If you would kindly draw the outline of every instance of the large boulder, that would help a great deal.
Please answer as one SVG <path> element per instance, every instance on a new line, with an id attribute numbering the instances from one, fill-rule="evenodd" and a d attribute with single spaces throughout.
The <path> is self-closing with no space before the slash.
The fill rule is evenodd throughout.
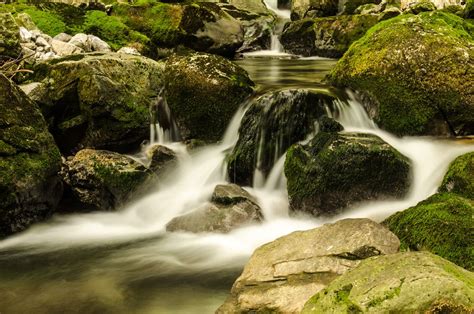
<path id="1" fill-rule="evenodd" d="M 165 93 L 167 102 L 178 126 L 181 135 L 184 139 L 220 140 L 228 124 L 242 102 L 252 93 L 254 84 L 242 68 L 220 56 L 201 53 L 192 53 L 187 55 L 174 55 L 167 60 L 165 76 Z"/>
<path id="2" fill-rule="evenodd" d="M 13 17 L 10 13 L 0 13 L 0 65 L 6 59 L 10 58 L 15 59 L 19 57 L 21 53 L 20 38 L 19 27 L 16 23 Z"/>
<path id="3" fill-rule="evenodd" d="M 85 54 L 66 57 L 39 64 L 35 69 L 33 80 L 42 83 L 29 94 L 39 103 L 55 139 L 62 152 L 68 155 L 86 147 L 93 148 L 107 149 L 117 151 L 129 151 L 137 148 L 142 141 L 148 137 L 150 120 L 149 108 L 157 101 L 159 92 L 162 86 L 163 64 L 143 57 L 125 54 L 105 53 Z"/>
<path id="4" fill-rule="evenodd" d="M 73 157 L 69 157 L 62 172 L 63 178 L 76 200 L 80 201 L 85 209 L 96 210 L 110 210 L 115 209 L 129 200 L 148 182 L 154 178 L 153 173 L 142 164 L 129 157 L 113 152 L 101 150 L 84 149 L 80 151 Z"/>
<path id="5" fill-rule="evenodd" d="M 62 194 L 62 185 L 58 175 L 61 165 L 61 156 L 52 136 L 47 129 L 47 125 L 38 107 L 16 86 L 4 76 L 0 74 L 0 211 L 0 238 L 15 232 L 21 231 L 31 224 L 49 217 L 54 210 Z"/>
<path id="6" fill-rule="evenodd" d="M 346 219 L 311 230 L 294 232 L 262 246 L 255 251 L 246 265 L 241 275 L 234 284 L 230 295 L 224 304 L 218 309 L 216 313 L 299 313 L 310 296 L 324 288 L 333 280 L 347 271 L 357 266 L 363 259 L 384 254 L 392 254 L 397 252 L 399 247 L 399 241 L 395 235 L 382 226 L 368 219 Z"/>
<path id="7" fill-rule="evenodd" d="M 463 155 L 457 158 L 451 163 L 447 172 L 439 189 L 440 192 L 452 192 L 467 198 L 474 200 L 474 152 Z"/>
<path id="8" fill-rule="evenodd" d="M 300 20 L 292 22 L 287 25 L 281 37 L 281 42 L 286 51 L 294 54 L 306 56 L 317 56 L 335 58 L 341 57 L 348 49 L 352 43 L 360 38 L 373 26 L 378 23 L 379 15 L 370 14 L 368 15 L 344 15 Z"/>
<path id="9" fill-rule="evenodd" d="M 404 197 L 408 191 L 411 181 L 409 160 L 388 144 L 375 135 L 354 133 L 339 133 L 322 129 L 307 145 L 297 144 L 289 149 L 286 156 L 285 172 L 290 203 L 290 208 L 294 211 L 302 211 L 310 213 L 316 216 L 323 215 L 333 215 L 339 213 L 345 208 L 354 205 L 359 202 L 385 198 L 391 199 Z"/>
<path id="10" fill-rule="evenodd" d="M 333 16 L 337 14 L 338 10 L 338 1 L 334 0 L 291 0 L 291 20 L 297 20 L 302 19 L 308 17 L 329 16 Z"/>
<path id="11" fill-rule="evenodd" d="M 433 196 L 415 206 L 395 214 L 386 219 L 384 223 L 388 228 L 398 236 L 402 244 L 402 248 L 413 250 L 427 250 L 471 271 L 474 271 L 474 235 L 473 231 L 474 221 L 474 201 L 449 193 L 441 193 Z"/>
<path id="12" fill-rule="evenodd" d="M 326 106 L 331 105 L 334 99 L 328 92 L 322 92 L 299 89 L 270 92 L 260 97 L 254 101 L 246 112 L 240 125 L 238 142 L 228 157 L 228 173 L 231 181 L 239 184 L 248 186 L 252 184 L 252 180 L 256 167 L 265 177 L 269 173 L 276 160 L 293 144 L 306 138 L 310 133 L 315 131 L 315 121 L 326 113 Z"/>
<path id="13" fill-rule="evenodd" d="M 205 204 L 189 213 L 173 218 L 166 226 L 166 230 L 174 232 L 179 231 L 198 233 L 203 232 L 210 232 L 227 233 L 239 227 L 250 224 L 260 222 L 263 218 L 260 207 L 257 204 L 255 199 L 246 191 L 237 185 L 231 184 L 227 185 L 217 185 L 214 191 L 210 203 Z"/>
<path id="14" fill-rule="evenodd" d="M 474 274 L 459 267 L 439 257 L 426 252 L 413 252 L 411 253 L 400 253 L 368 259 L 364 261 L 356 268 L 336 279 L 325 289 L 319 292 L 306 303 L 302 313 L 389 313 L 472 313 L 474 309 Z"/>
<path id="15" fill-rule="evenodd" d="M 354 43 L 329 75 L 329 81 L 339 86 L 349 87 L 365 94 L 371 104 L 370 113 L 380 127 L 399 135 L 432 134 L 440 135 L 451 134 L 472 134 L 474 130 L 474 45 L 474 25 L 468 21 L 451 14 L 437 11 L 421 13 L 415 16 L 408 14 L 382 22 L 370 29 L 364 37 Z"/>

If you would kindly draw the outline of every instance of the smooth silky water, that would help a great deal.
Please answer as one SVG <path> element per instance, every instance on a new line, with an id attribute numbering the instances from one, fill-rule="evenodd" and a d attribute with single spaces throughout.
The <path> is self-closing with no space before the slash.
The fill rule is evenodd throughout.
<path id="1" fill-rule="evenodd" d="M 236 113 L 222 141 L 189 153 L 183 144 L 170 142 L 171 137 L 160 131 L 151 133 L 152 139 L 175 150 L 179 157 L 179 163 L 151 192 L 116 212 L 81 214 L 56 216 L 44 223 L 35 225 L 26 231 L 0 242 L 0 313 L 213 313 L 225 299 L 232 285 L 255 248 L 278 237 L 296 230 L 305 230 L 346 217 L 368 217 L 379 221 L 396 211 L 412 206 L 435 192 L 450 162 L 458 155 L 474 150 L 473 141 L 459 141 L 420 137 L 397 138 L 377 128 L 350 92 L 348 100 L 335 102 L 333 110 L 327 113 L 342 123 L 347 131 L 368 132 L 378 135 L 412 160 L 413 166 L 413 181 L 411 190 L 405 199 L 398 201 L 385 201 L 366 203 L 347 210 L 341 216 L 323 220 L 304 216 L 289 216 L 283 171 L 284 155 L 277 160 L 273 169 L 267 178 L 260 178 L 255 186 L 246 190 L 256 196 L 262 208 L 265 220 L 262 224 L 247 226 L 226 234 L 165 233 L 165 226 L 172 218 L 196 208 L 208 201 L 216 184 L 226 182 L 224 158 L 237 141 L 239 124 L 245 110 L 245 105 Z M 267 57 L 242 59 L 236 62 L 249 71 L 260 92 L 288 88 L 325 88 L 321 81 L 336 61 L 326 59 L 277 59 Z"/>

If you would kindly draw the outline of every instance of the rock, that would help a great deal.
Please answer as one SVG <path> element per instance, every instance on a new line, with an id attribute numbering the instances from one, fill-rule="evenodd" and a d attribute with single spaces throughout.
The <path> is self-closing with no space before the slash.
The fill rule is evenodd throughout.
<path id="1" fill-rule="evenodd" d="M 160 145 L 154 145 L 146 152 L 148 159 L 149 157 L 150 163 L 149 168 L 158 175 L 161 174 L 169 167 L 177 161 L 177 157 L 176 153 L 172 150 L 164 146 Z"/>
<path id="2" fill-rule="evenodd" d="M 22 27 L 21 26 L 19 30 L 20 34 L 20 39 L 21 43 L 27 43 L 31 41 L 32 40 L 32 36 L 31 32 L 26 29 L 27 28 Z"/>
<path id="3" fill-rule="evenodd" d="M 421 0 L 423 1 L 418 1 L 413 3 L 408 6 L 408 12 L 414 14 L 418 14 L 422 12 L 436 11 L 436 7 L 431 1 L 427 0 Z"/>
<path id="4" fill-rule="evenodd" d="M 39 46 L 45 47 L 49 47 L 50 45 L 46 39 L 40 36 L 38 36 L 36 40 L 36 45 Z"/>
<path id="5" fill-rule="evenodd" d="M 317 216 L 338 214 L 344 209 L 360 202 L 386 198 L 391 199 L 401 198 L 408 192 L 411 180 L 409 160 L 388 144 L 375 135 L 354 133 L 341 133 L 321 131 L 306 145 L 295 144 L 286 153 L 285 172 L 291 210 L 307 212 Z"/>
<path id="6" fill-rule="evenodd" d="M 314 296 L 306 303 L 302 313 L 364 313 L 368 312 L 379 313 L 390 313 L 394 312 L 407 313 L 471 313 L 474 309 L 474 289 L 472 285 L 474 278 L 473 274 L 441 258 L 426 252 L 407 252 L 371 258 L 363 261 L 359 266 L 336 279 L 325 289 Z"/>
<path id="7" fill-rule="evenodd" d="M 62 152 L 68 155 L 86 147 L 92 148 L 112 150 L 123 152 L 137 149 L 142 141 L 148 138 L 150 120 L 149 109 L 157 98 L 162 86 L 162 75 L 164 68 L 163 64 L 143 57 L 122 54 L 108 53 L 95 53 L 86 55 L 74 55 L 39 64 L 34 68 L 35 72 L 31 80 L 43 83 L 41 92 L 39 91 L 32 96 L 40 105 L 52 132 Z"/>
<path id="8" fill-rule="evenodd" d="M 307 17 L 308 12 L 311 12 L 312 17 L 321 16 L 333 16 L 337 14 L 338 10 L 338 1 L 332 0 L 291 0 L 291 18 L 293 21 L 301 19 Z"/>
<path id="9" fill-rule="evenodd" d="M 121 53 L 135 55 L 141 55 L 136 48 L 130 47 L 121 47 L 117 52 L 117 53 Z"/>
<path id="10" fill-rule="evenodd" d="M 364 15 L 371 14 L 376 14 L 380 13 L 380 6 L 375 4 L 369 3 L 370 4 L 365 4 L 358 7 L 354 10 L 354 14 L 360 14 Z"/>
<path id="11" fill-rule="evenodd" d="M 474 85 L 469 82 L 474 81 L 474 38 L 468 30 L 472 28 L 471 24 L 452 14 L 436 11 L 423 13 L 416 16 L 410 15 L 402 15 L 375 26 L 362 38 L 355 42 L 335 67 L 328 77 L 329 81 L 338 86 L 349 87 L 364 93 L 368 101 L 371 116 L 381 128 L 399 135 L 421 135 L 474 134 Z"/>
<path id="12" fill-rule="evenodd" d="M 474 152 L 463 155 L 457 158 L 451 163 L 447 172 L 439 189 L 440 192 L 452 192 L 467 198 L 474 200 Z"/>
<path id="13" fill-rule="evenodd" d="M 58 174 L 61 164 L 61 156 L 57 148 L 38 107 L 16 86 L 4 76 L 0 75 L 0 134 L 0 238 L 23 230 L 33 223 L 46 219 L 52 214 L 56 207 L 62 194 L 62 186 Z"/>
<path id="14" fill-rule="evenodd" d="M 285 29 L 281 37 L 281 43 L 287 52 L 294 54 L 306 56 L 318 56 L 334 58 L 339 58 L 345 53 L 352 43 L 362 37 L 368 29 L 375 25 L 378 21 L 378 15 L 342 15 L 312 19 L 307 19 L 291 22 Z"/>
<path id="15" fill-rule="evenodd" d="M 341 14 L 361 14 L 356 12 L 356 9 L 361 6 L 369 4 L 373 4 L 377 5 L 381 3 L 381 0 L 343 0 L 341 4 L 342 8 L 342 10 Z"/>
<path id="16" fill-rule="evenodd" d="M 213 55 L 200 53 L 194 53 L 184 56 L 173 55 L 166 61 L 165 82 L 165 91 L 166 99 L 172 114 L 176 120 L 182 139 L 220 140 L 230 121 L 240 105 L 252 92 L 253 83 L 244 70 L 235 64 L 221 57 Z"/>
<path id="17" fill-rule="evenodd" d="M 256 167 L 265 177 L 269 174 L 276 160 L 293 144 L 306 138 L 308 134 L 315 131 L 315 123 L 319 117 L 326 114 L 326 105 L 331 105 L 334 98 L 327 93 L 317 92 L 301 89 L 269 92 L 255 100 L 246 112 L 241 122 L 239 132 L 239 140 L 228 157 L 228 173 L 231 181 L 244 186 L 251 186 Z"/>
<path id="18" fill-rule="evenodd" d="M 74 35 L 69 41 L 68 43 L 76 46 L 80 48 L 86 52 L 91 52 L 92 50 L 92 44 L 88 35 L 81 33 Z"/>
<path id="19" fill-rule="evenodd" d="M 88 38 L 91 44 L 92 51 L 101 52 L 111 52 L 112 50 L 110 46 L 104 41 L 99 38 L 99 37 L 92 35 L 88 35 Z"/>
<path id="20" fill-rule="evenodd" d="M 271 14 L 271 13 L 265 4 L 264 1 L 260 0 L 228 0 L 227 2 L 232 5 L 236 7 L 237 9 L 246 11 L 258 14 Z"/>
<path id="21" fill-rule="evenodd" d="M 71 55 L 84 53 L 84 51 L 80 48 L 75 45 L 59 40 L 55 39 L 54 38 L 51 42 L 51 46 L 54 52 L 59 56 L 67 56 Z"/>
<path id="22" fill-rule="evenodd" d="M 20 35 L 18 27 L 13 17 L 10 13 L 0 13 L 0 64 L 5 60 L 12 58 L 16 59 L 20 56 L 21 52 L 20 39 Z"/>
<path id="23" fill-rule="evenodd" d="M 299 313 L 303 307 L 308 298 L 327 286 L 331 281 L 357 266 L 362 261 L 367 258 L 383 254 L 393 254 L 397 252 L 399 247 L 399 241 L 395 235 L 382 226 L 368 219 L 345 219 L 332 224 L 327 224 L 319 228 L 306 231 L 297 231 L 257 248 L 246 265 L 241 275 L 234 284 L 230 295 L 224 304 L 218 309 L 216 313 Z"/>
<path id="24" fill-rule="evenodd" d="M 402 14 L 401 10 L 398 8 L 394 7 L 390 7 L 386 9 L 379 15 L 379 21 L 390 19 L 399 15 Z"/>
<path id="25" fill-rule="evenodd" d="M 15 21 L 17 25 L 24 28 L 29 31 L 38 30 L 37 26 L 35 24 L 31 18 L 27 13 L 17 13 L 14 17 Z"/>
<path id="26" fill-rule="evenodd" d="M 76 198 L 86 206 L 101 210 L 110 210 L 115 209 L 122 205 L 141 189 L 145 183 L 154 178 L 153 173 L 143 165 L 128 157 L 117 153 L 101 150 L 84 149 L 80 151 L 73 157 L 68 160 L 63 171 L 63 179 L 72 191 Z"/>
<path id="27" fill-rule="evenodd" d="M 206 232 L 228 233 L 234 229 L 253 223 L 259 222 L 263 219 L 260 207 L 255 202 L 251 196 L 243 189 L 235 185 L 217 185 L 212 196 L 212 202 L 205 204 L 189 213 L 173 218 L 166 226 L 166 230 L 173 232 L 180 231 L 197 233 Z"/>
<path id="28" fill-rule="evenodd" d="M 61 41 L 66 43 L 70 41 L 72 38 L 72 36 L 68 34 L 64 33 L 61 33 L 53 37 L 54 41 L 55 40 Z"/>
<path id="29" fill-rule="evenodd" d="M 474 220 L 474 202 L 451 193 L 441 193 L 433 196 L 419 203 L 415 206 L 395 214 L 386 219 L 384 223 L 387 227 L 399 237 L 404 249 L 430 251 L 458 265 L 471 271 L 474 271 L 474 236 L 473 232 Z"/>

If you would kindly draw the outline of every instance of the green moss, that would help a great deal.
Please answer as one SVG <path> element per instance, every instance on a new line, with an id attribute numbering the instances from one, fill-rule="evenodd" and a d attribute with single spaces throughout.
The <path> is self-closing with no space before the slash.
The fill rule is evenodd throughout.
<path id="1" fill-rule="evenodd" d="M 403 246 L 412 250 L 428 250 L 465 268 L 472 271 L 474 268 L 474 228 L 473 230 L 474 205 L 473 201 L 465 199 L 454 194 L 448 193 L 444 193 L 435 195 L 415 206 L 393 215 L 383 222 L 388 228 L 398 236 Z"/>
<path id="2" fill-rule="evenodd" d="M 457 158 L 451 163 L 447 172 L 439 189 L 440 192 L 452 192 L 464 197 L 474 200 L 474 152 L 472 153 L 465 154 Z"/>

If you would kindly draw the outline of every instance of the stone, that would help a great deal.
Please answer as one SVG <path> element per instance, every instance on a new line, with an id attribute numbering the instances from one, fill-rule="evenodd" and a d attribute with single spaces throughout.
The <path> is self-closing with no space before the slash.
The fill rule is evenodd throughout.
<path id="1" fill-rule="evenodd" d="M 365 96 L 369 114 L 381 128 L 398 135 L 466 135 L 474 133 L 474 85 L 469 83 L 474 81 L 474 38 L 472 34 L 472 24 L 455 15 L 438 11 L 421 13 L 417 15 L 401 15 L 376 25 L 363 37 L 354 43 L 336 65 L 327 78 L 329 82 L 339 87 L 348 87 L 361 93 Z"/>
<path id="2" fill-rule="evenodd" d="M 390 313 L 394 312 L 409 313 L 471 313 L 474 309 L 474 289 L 472 284 L 474 280 L 473 273 L 465 270 L 439 257 L 427 252 L 404 252 L 383 256 L 374 257 L 364 261 L 357 267 L 336 279 L 325 289 L 319 292 L 307 302 L 302 312 L 303 314 L 314 313 Z"/>
<path id="3" fill-rule="evenodd" d="M 440 192 L 450 192 L 455 193 L 469 199 L 474 200 L 474 153 L 467 153 L 457 158 L 450 164 L 447 172 L 439 189 Z"/>
<path id="4" fill-rule="evenodd" d="M 37 26 L 35 24 L 31 18 L 27 13 L 19 13 L 14 16 L 16 22 L 18 26 L 22 27 L 29 31 L 38 30 Z"/>
<path id="5" fill-rule="evenodd" d="M 337 14 L 338 10 L 338 1 L 332 0 L 291 0 L 291 18 L 293 21 L 303 19 L 307 17 L 307 13 L 312 11 L 312 17 L 319 16 L 333 16 Z"/>
<path id="6" fill-rule="evenodd" d="M 232 62 L 219 56 L 201 53 L 193 53 L 182 56 L 174 55 L 167 60 L 164 80 L 165 84 L 165 97 L 170 109 L 179 129 L 182 139 L 196 139 L 216 141 L 222 137 L 231 119 L 244 100 L 252 93 L 254 84 L 248 76 L 247 72 Z"/>
<path id="7" fill-rule="evenodd" d="M 92 35 L 88 35 L 88 38 L 91 44 L 92 51 L 101 52 L 111 52 L 112 50 L 110 46 L 104 41 L 99 38 L 99 37 Z"/>
<path id="8" fill-rule="evenodd" d="M 399 199 L 405 196 L 409 189 L 411 181 L 410 161 L 388 144 L 375 135 L 359 133 L 342 133 L 321 131 L 306 144 L 295 144 L 287 151 L 284 171 L 287 179 L 287 187 L 291 210 L 297 212 L 301 211 L 318 216 L 331 216 L 340 213 L 345 209 L 365 201 L 385 199 Z"/>
<path id="9" fill-rule="evenodd" d="M 135 55 L 141 55 L 136 48 L 130 47 L 121 47 L 117 52 L 117 53 L 121 53 Z"/>
<path id="10" fill-rule="evenodd" d="M 72 36 L 68 34 L 64 33 L 59 33 L 58 35 L 54 36 L 54 38 L 52 39 L 64 42 L 68 43 L 66 42 L 69 42 L 72 38 Z"/>
<path id="11" fill-rule="evenodd" d="M 305 303 L 312 295 L 323 289 L 336 278 L 353 269 L 365 259 L 374 256 L 397 253 L 399 246 L 399 241 L 396 236 L 384 227 L 368 219 L 345 219 L 332 224 L 327 224 L 315 229 L 294 232 L 262 246 L 256 249 L 245 266 L 243 272 L 233 285 L 230 295 L 222 306 L 218 309 L 216 313 L 298 313 L 302 310 Z"/>
<path id="12" fill-rule="evenodd" d="M 85 206 L 82 207 L 98 210 L 112 210 L 118 208 L 133 197 L 147 183 L 154 178 L 154 174 L 143 165 L 131 158 L 117 153 L 103 150 L 84 149 L 80 151 L 66 162 L 65 167 L 62 172 L 64 181 L 71 190 L 75 197 Z"/>
<path id="13" fill-rule="evenodd" d="M 86 52 L 91 52 L 92 50 L 92 45 L 89 37 L 88 36 L 88 35 L 81 33 L 74 35 L 69 41 L 68 43 L 76 46 L 80 48 Z"/>
<path id="14" fill-rule="evenodd" d="M 27 28 L 21 27 L 19 29 L 20 35 L 20 39 L 22 43 L 27 43 L 31 41 L 32 40 L 32 36 L 31 32 L 26 29 Z"/>
<path id="15" fill-rule="evenodd" d="M 84 51 L 80 48 L 75 45 L 59 40 L 55 39 L 54 38 L 51 42 L 51 46 L 54 52 L 60 57 L 84 53 Z"/>
<path id="16" fill-rule="evenodd" d="M 33 223 L 47 219 L 54 212 L 62 194 L 62 185 L 58 175 L 61 165 L 61 156 L 52 136 L 48 131 L 47 125 L 37 105 L 32 101 L 13 83 L 4 76 L 0 75 L 0 134 L 0 238 L 23 230 Z"/>
<path id="17" fill-rule="evenodd" d="M 5 60 L 12 58 L 17 59 L 20 55 L 21 51 L 20 40 L 20 35 L 18 26 L 15 21 L 13 17 L 10 13 L 0 13 L 0 63 Z"/>
<path id="18" fill-rule="evenodd" d="M 177 156 L 175 152 L 165 146 L 161 145 L 155 145 L 146 151 L 146 155 L 150 161 L 149 168 L 158 175 L 163 174 L 169 167 L 177 162 Z"/>

